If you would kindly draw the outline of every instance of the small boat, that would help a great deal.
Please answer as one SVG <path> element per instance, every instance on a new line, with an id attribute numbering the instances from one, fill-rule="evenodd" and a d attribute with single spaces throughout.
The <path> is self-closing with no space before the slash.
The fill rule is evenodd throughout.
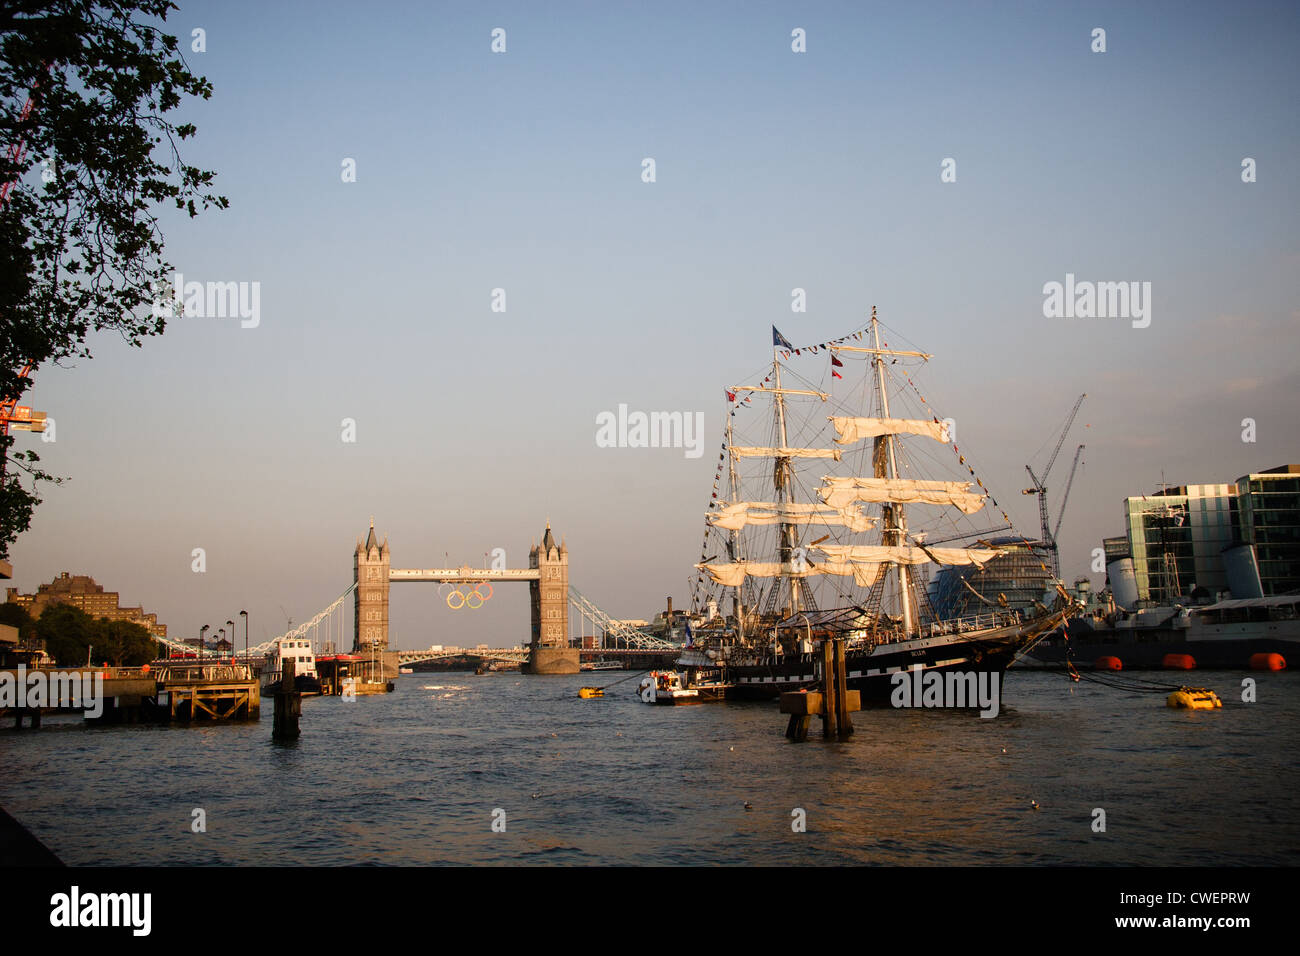
<path id="1" fill-rule="evenodd" d="M 1195 688 L 1184 686 L 1167 697 L 1167 706 L 1171 708 L 1192 709 L 1213 709 L 1222 707 L 1222 702 L 1214 691 L 1204 688 Z"/>
<path id="2" fill-rule="evenodd" d="M 670 705 L 693 704 L 702 703 L 700 689 L 686 686 L 679 671 L 653 671 L 639 684 L 639 694 L 644 703 Z"/>
<path id="3" fill-rule="evenodd" d="M 399 673 L 403 675 L 409 675 L 414 673 L 413 669 L 408 667 L 399 667 Z"/>
<path id="4" fill-rule="evenodd" d="M 579 691 L 579 698 L 584 699 L 604 698 L 603 688 L 595 687 L 582 687 Z"/>

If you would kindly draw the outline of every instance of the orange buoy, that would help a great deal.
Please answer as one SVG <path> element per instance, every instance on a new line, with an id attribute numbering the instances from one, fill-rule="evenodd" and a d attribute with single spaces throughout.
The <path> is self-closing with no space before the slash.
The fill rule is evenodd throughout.
<path id="1" fill-rule="evenodd" d="M 1103 656 L 1096 659 L 1094 663 L 1094 669 L 1103 670 L 1118 671 L 1122 670 L 1122 662 L 1118 657 L 1112 656 Z"/>
<path id="2" fill-rule="evenodd" d="M 1162 667 L 1165 669 L 1188 670 L 1195 669 L 1197 665 L 1194 658 L 1190 655 L 1186 654 L 1177 654 L 1171 653 L 1164 656 L 1162 662 Z"/>
<path id="3" fill-rule="evenodd" d="M 1261 670 L 1276 671 L 1285 669 L 1287 665 L 1283 655 L 1273 652 L 1267 653 L 1254 653 L 1249 660 L 1249 667 L 1253 670 Z"/>

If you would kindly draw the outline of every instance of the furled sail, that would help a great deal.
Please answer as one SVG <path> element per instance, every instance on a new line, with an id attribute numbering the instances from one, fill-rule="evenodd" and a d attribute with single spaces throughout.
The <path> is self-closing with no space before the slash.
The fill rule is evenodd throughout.
<path id="1" fill-rule="evenodd" d="M 840 460 L 841 456 L 841 450 L 837 448 L 826 449 L 820 448 L 776 447 L 753 446 L 732 446 L 730 450 L 732 455 L 737 458 L 752 457 L 781 457 L 820 458 Z"/>
<path id="2" fill-rule="evenodd" d="M 810 562 L 804 562 L 801 568 L 796 566 L 793 562 L 753 562 L 743 561 L 723 564 L 699 563 L 696 567 L 707 572 L 715 582 L 725 586 L 738 587 L 742 584 L 746 576 L 766 578 L 780 577 L 803 577 L 823 573 L 821 565 L 814 565 Z"/>
<path id="3" fill-rule="evenodd" d="M 969 491 L 970 482 L 922 480 L 891 478 L 871 478 L 828 476 L 823 479 L 825 484 L 817 491 L 823 502 L 830 507 L 843 508 L 854 502 L 895 503 L 899 504 L 918 503 L 954 506 L 966 514 L 973 514 L 984 506 L 984 495 Z"/>
<path id="4" fill-rule="evenodd" d="M 936 547 L 869 545 L 813 545 L 813 550 L 825 554 L 835 562 L 878 564 L 884 563 L 914 565 L 933 562 L 945 565 L 982 565 L 1003 552 L 996 549 L 974 548 L 950 548 Z"/>
<path id="5" fill-rule="evenodd" d="M 846 561 L 806 561 L 800 563 L 754 562 L 737 562 L 721 564 L 699 563 L 694 566 L 707 572 L 714 581 L 724 586 L 740 587 L 746 576 L 759 578 L 788 577 L 804 578 L 816 575 L 852 576 L 859 587 L 872 587 L 885 565 Z"/>
<path id="6" fill-rule="evenodd" d="M 913 434 L 931 438 L 936 441 L 947 443 L 950 439 L 946 423 L 924 420 L 862 417 L 829 417 L 839 436 L 836 440 L 836 444 L 851 444 L 860 440 L 890 434 Z"/>
<path id="7" fill-rule="evenodd" d="M 826 505 L 811 503 L 736 502 L 708 512 L 706 521 L 712 526 L 730 530 L 741 530 L 748 524 L 756 525 L 791 524 L 831 524 L 842 525 L 855 532 L 869 531 L 875 524 L 876 519 L 863 513 L 856 507 L 833 508 Z"/>

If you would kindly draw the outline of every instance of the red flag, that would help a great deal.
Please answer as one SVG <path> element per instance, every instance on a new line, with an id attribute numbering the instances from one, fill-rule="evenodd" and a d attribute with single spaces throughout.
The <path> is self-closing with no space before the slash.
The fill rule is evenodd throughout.
<path id="1" fill-rule="evenodd" d="M 736 402 L 736 394 L 730 391 L 726 391 L 727 400 L 730 402 Z"/>
<path id="2" fill-rule="evenodd" d="M 843 367 L 843 362 L 834 355 L 832 355 L 831 362 L 832 366 L 839 367 Z"/>
<path id="3" fill-rule="evenodd" d="M 844 377 L 834 369 L 831 369 L 832 377 L 841 379 Z"/>

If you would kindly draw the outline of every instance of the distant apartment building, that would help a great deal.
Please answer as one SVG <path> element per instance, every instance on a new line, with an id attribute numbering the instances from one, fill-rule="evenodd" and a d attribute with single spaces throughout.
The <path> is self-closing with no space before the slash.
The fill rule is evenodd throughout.
<path id="1" fill-rule="evenodd" d="M 1195 598 L 1212 599 L 1225 592 L 1238 599 L 1280 594 L 1300 588 L 1300 465 L 1286 465 L 1238 478 L 1234 483 L 1172 486 L 1124 500 L 1125 537 L 1103 538 L 1108 577 L 1117 605 L 1130 608 L 1134 603 L 1170 604 Z"/>
<path id="2" fill-rule="evenodd" d="M 53 604 L 65 604 L 75 607 L 96 619 L 106 618 L 112 621 L 126 621 L 144 626 L 153 636 L 166 638 L 167 626 L 158 623 L 156 614 L 144 612 L 142 607 L 120 607 L 118 592 L 107 592 L 89 576 L 63 572 L 49 584 L 41 584 L 35 594 L 20 594 L 17 588 L 7 588 L 7 602 L 20 605 L 34 618 L 39 618 L 44 609 Z"/>

